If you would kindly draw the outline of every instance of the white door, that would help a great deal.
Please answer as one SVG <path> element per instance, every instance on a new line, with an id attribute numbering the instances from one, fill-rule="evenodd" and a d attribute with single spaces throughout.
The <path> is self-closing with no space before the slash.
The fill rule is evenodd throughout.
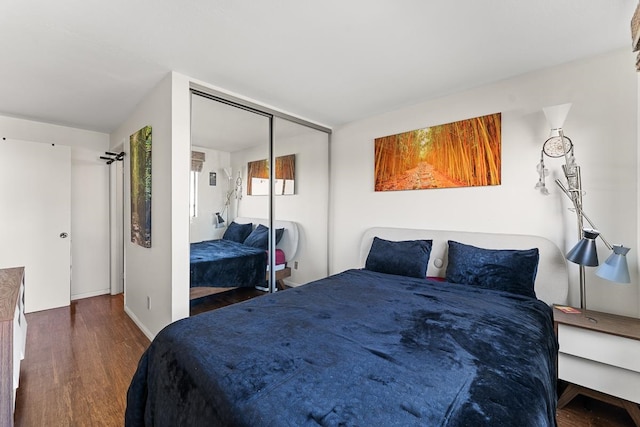
<path id="1" fill-rule="evenodd" d="M 20 266 L 25 266 L 25 310 L 31 312 L 70 305 L 70 269 L 71 265 L 70 204 L 70 147 L 17 140 L 0 140 L 0 268 Z"/>

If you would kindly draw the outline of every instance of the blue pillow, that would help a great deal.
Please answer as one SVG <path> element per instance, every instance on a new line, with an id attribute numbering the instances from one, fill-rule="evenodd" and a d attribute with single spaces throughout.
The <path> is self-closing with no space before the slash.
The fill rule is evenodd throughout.
<path id="1" fill-rule="evenodd" d="M 268 250 L 269 228 L 261 224 L 259 224 L 243 242 L 246 245 L 266 250 Z M 276 245 L 281 240 L 285 230 L 284 228 L 279 228 L 281 229 L 276 229 Z"/>
<path id="2" fill-rule="evenodd" d="M 365 269 L 383 273 L 412 277 L 425 278 L 432 244 L 432 240 L 390 241 L 375 237 L 365 263 Z"/>
<path id="3" fill-rule="evenodd" d="M 269 228 L 261 224 L 254 229 L 244 241 L 244 244 L 250 246 L 262 249 L 267 250 L 268 248 Z"/>
<path id="4" fill-rule="evenodd" d="M 534 284 L 538 266 L 539 252 L 537 248 L 525 250 L 500 250 L 479 248 L 453 241 L 448 241 L 448 263 L 446 271 L 446 278 L 447 282 L 479 286 L 485 288 L 510 292 L 516 294 L 535 297 Z"/>
<path id="5" fill-rule="evenodd" d="M 222 239 L 233 241 L 239 243 L 243 243 L 252 231 L 253 225 L 252 223 L 244 224 L 240 224 L 233 222 L 231 222 L 224 233 Z"/>

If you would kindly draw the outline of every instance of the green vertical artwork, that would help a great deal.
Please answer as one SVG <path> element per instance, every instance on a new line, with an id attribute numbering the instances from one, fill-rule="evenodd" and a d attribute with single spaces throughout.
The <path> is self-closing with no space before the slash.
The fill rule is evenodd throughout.
<path id="1" fill-rule="evenodd" d="M 130 149 L 131 193 L 131 241 L 134 243 L 146 248 L 151 248 L 151 188 L 152 140 L 152 130 L 151 126 L 146 126 L 130 136 Z"/>

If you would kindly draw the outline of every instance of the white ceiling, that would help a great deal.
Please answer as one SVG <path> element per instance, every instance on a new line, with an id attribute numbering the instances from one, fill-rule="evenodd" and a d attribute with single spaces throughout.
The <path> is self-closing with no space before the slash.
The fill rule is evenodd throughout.
<path id="1" fill-rule="evenodd" d="M 1 0 L 0 5 L 0 114 L 21 117 L 104 132 L 112 132 L 151 88 L 173 70 L 320 123 L 332 126 L 546 67 L 631 46 L 630 19 L 637 4 L 636 0 L 322 0 L 189 0 Z"/>

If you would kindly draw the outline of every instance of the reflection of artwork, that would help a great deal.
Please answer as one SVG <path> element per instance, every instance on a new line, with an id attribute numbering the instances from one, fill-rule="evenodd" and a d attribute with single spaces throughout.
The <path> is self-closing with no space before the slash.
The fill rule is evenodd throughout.
<path id="1" fill-rule="evenodd" d="M 440 125 L 375 139 L 375 191 L 386 191 L 437 188 L 500 185 L 501 181 L 501 113 L 496 113 L 491 115 Z"/>
<path id="2" fill-rule="evenodd" d="M 131 241 L 139 245 L 147 248 L 151 248 L 151 166 L 152 130 L 151 126 L 147 126 L 130 136 L 131 203 Z"/>
<path id="3" fill-rule="evenodd" d="M 276 157 L 275 162 L 276 166 L 275 170 L 274 195 L 290 195 L 295 194 L 295 154 L 291 155 Z M 248 163 L 248 168 L 247 195 L 269 195 L 269 164 L 267 159 Z"/>

